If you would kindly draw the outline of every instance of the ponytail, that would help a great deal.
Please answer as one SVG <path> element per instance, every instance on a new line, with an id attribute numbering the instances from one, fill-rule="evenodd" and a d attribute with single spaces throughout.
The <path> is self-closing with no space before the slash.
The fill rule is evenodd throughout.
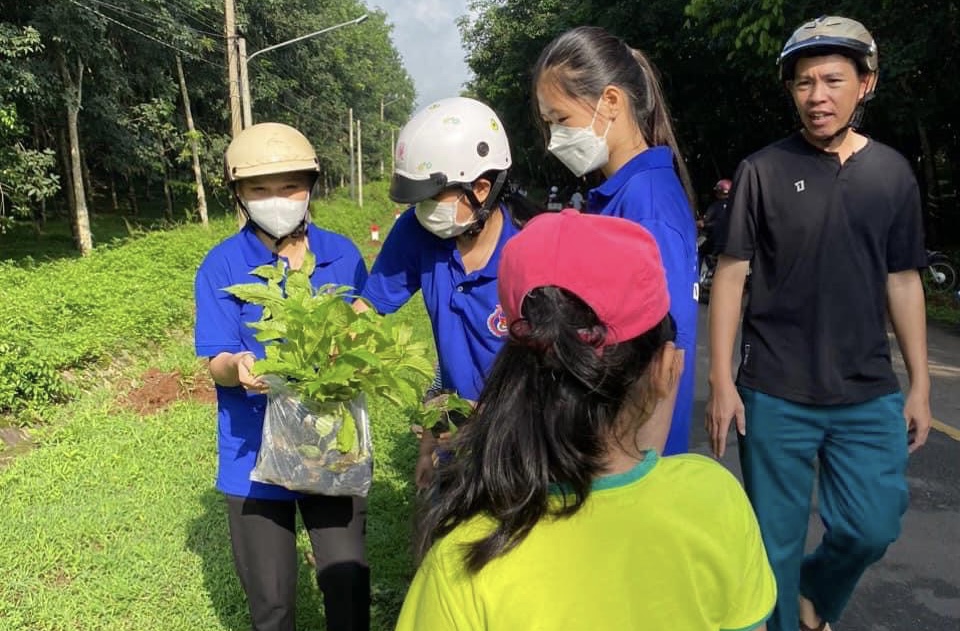
<path id="1" fill-rule="evenodd" d="M 659 73 L 644 53 L 640 50 L 627 47 L 636 63 L 640 68 L 645 80 L 645 103 L 635 103 L 636 120 L 649 146 L 668 146 L 673 154 L 674 164 L 688 198 L 691 208 L 696 208 L 696 197 L 688 170 L 679 148 L 665 96 L 662 89 Z"/>

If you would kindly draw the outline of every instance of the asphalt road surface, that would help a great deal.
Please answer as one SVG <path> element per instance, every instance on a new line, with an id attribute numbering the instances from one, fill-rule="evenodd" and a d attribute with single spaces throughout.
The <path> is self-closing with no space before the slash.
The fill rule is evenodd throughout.
<path id="1" fill-rule="evenodd" d="M 901 538 L 889 548 L 885 557 L 867 571 L 842 618 L 833 626 L 835 631 L 960 631 L 960 328 L 948 328 L 931 325 L 928 334 L 930 369 L 932 381 L 931 405 L 935 423 L 927 444 L 912 456 L 908 471 L 911 496 L 910 508 L 904 518 Z M 702 424 L 707 395 L 707 307 L 701 306 L 699 336 L 697 383 L 692 451 L 709 455 L 709 443 Z M 814 548 L 823 531 L 814 502 L 810 517 L 808 548 Z M 736 438 L 731 434 L 723 463 L 739 474 Z M 906 379 L 901 358 L 896 354 L 894 364 L 904 383 Z M 892 346 L 896 353 L 896 345 L 891 335 Z"/>

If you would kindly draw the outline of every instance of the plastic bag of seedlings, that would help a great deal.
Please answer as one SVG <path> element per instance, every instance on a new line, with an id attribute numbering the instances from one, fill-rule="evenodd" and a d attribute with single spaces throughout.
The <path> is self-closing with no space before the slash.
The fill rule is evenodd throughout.
<path id="1" fill-rule="evenodd" d="M 369 419 L 365 398 L 362 394 L 348 403 L 338 402 L 319 403 L 301 399 L 279 377 L 265 376 L 270 386 L 260 449 L 255 467 L 249 476 L 251 480 L 278 485 L 297 492 L 337 496 L 366 496 L 371 485 L 373 461 Z"/>

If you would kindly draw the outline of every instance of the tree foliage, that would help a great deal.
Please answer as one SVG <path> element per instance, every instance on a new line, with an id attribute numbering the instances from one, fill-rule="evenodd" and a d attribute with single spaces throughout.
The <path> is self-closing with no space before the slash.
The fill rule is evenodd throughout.
<path id="1" fill-rule="evenodd" d="M 25 146 L 28 127 L 18 110 L 18 102 L 29 103 L 41 91 L 37 78 L 23 60 L 42 52 L 40 33 L 30 26 L 20 27 L 0 21 L 0 230 L 5 230 L 7 222 L 17 215 L 24 215 L 32 202 L 39 203 L 55 194 L 59 188 L 58 177 L 54 172 L 54 155 L 50 149 L 36 149 Z M 10 215 L 6 212 L 10 203 Z"/>
<path id="2" fill-rule="evenodd" d="M 502 116 L 514 146 L 517 174 L 538 184 L 573 183 L 571 176 L 544 149 L 544 142 L 532 116 L 530 71 L 542 48 L 555 36 L 576 25 L 599 25 L 622 37 L 627 43 L 648 53 L 659 69 L 675 121 L 681 147 L 698 190 L 707 193 L 718 178 L 730 176 L 741 158 L 794 130 L 798 125 L 791 101 L 777 77 L 776 60 L 782 45 L 795 27 L 825 11 L 824 5 L 810 0 L 655 0 L 643 3 L 620 0 L 587 0 L 578 4 L 553 0 L 474 0 L 470 16 L 460 24 L 474 78 L 469 87 L 476 96 L 490 103 Z M 879 44 L 881 71 L 878 96 L 868 107 L 863 131 L 901 151 L 916 166 L 918 179 L 926 195 L 930 237 L 933 242 L 960 241 L 960 219 L 956 191 L 960 176 L 960 138 L 957 127 L 960 90 L 949 72 L 960 56 L 960 4 L 954 1 L 900 0 L 840 0 L 826 10 L 863 21 Z"/>
<path id="3" fill-rule="evenodd" d="M 137 213 L 138 199 L 183 196 L 184 205 L 193 203 L 192 145 L 196 140 L 204 179 L 215 196 L 227 201 L 222 189 L 222 156 L 230 135 L 224 0 L 33 0 L 0 0 L 0 184 L 4 211 L 8 216 L 35 217 L 44 209 L 73 216 L 78 189 L 94 212 Z M 363 122 L 367 179 L 377 174 L 373 166 L 389 155 L 389 128 L 399 126 L 408 115 L 414 98 L 413 84 L 390 40 L 390 28 L 382 11 L 369 11 L 361 0 L 332 0 L 320 3 L 303 0 L 238 0 L 237 20 L 248 43 L 248 53 L 370 13 L 367 21 L 266 53 L 249 63 L 254 121 L 284 121 L 301 129 L 317 148 L 328 184 L 338 184 L 349 171 L 347 111 Z M 77 190 L 71 164 L 67 109 L 75 106 L 82 184 Z M 176 63 L 178 54 L 182 60 L 196 131 L 188 135 Z"/>

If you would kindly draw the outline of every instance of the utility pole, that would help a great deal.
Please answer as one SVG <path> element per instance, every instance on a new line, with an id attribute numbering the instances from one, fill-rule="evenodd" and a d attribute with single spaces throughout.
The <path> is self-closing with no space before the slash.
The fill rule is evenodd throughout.
<path id="1" fill-rule="evenodd" d="M 361 209 L 363 206 L 363 184 L 362 161 L 361 127 L 361 122 L 358 117 L 357 124 L 357 165 L 358 205 Z"/>
<path id="2" fill-rule="evenodd" d="M 243 130 L 241 110 L 239 78 L 239 68 L 237 52 L 237 37 L 235 15 L 235 0 L 225 0 L 225 36 L 227 57 L 229 101 L 231 125 L 231 137 L 234 138 Z M 245 214 L 239 204 L 235 202 L 234 206 L 238 229 L 242 229 L 246 222 Z"/>
<path id="3" fill-rule="evenodd" d="M 384 120 L 384 112 L 385 106 L 384 99 L 385 98 L 381 97 L 380 108 L 380 129 L 378 135 L 380 139 L 380 153 L 382 150 L 382 132 Z M 380 179 L 382 180 L 384 176 L 384 164 L 383 157 L 381 152 L 380 162 L 379 161 Z"/>
<path id="4" fill-rule="evenodd" d="M 239 84 L 239 67 L 237 55 L 237 39 L 235 15 L 235 0 L 225 0 L 225 32 L 229 89 L 229 97 L 231 117 L 231 134 L 234 138 L 242 129 L 241 106 Z"/>
<path id="5" fill-rule="evenodd" d="M 384 175 L 384 161 L 382 155 L 382 149 L 383 129 L 385 121 L 385 106 L 389 105 L 400 100 L 402 96 L 395 96 L 388 101 L 385 97 L 381 97 L 380 108 L 380 127 L 378 133 L 380 147 L 378 151 L 381 155 L 379 164 L 380 172 L 380 178 L 383 179 Z M 393 150 L 393 141 L 391 140 L 391 155 Z M 391 163 L 391 174 L 394 166 Z M 391 126 L 391 138 L 393 132 Z"/>
<path id="6" fill-rule="evenodd" d="M 248 76 L 248 69 L 245 37 L 241 35 L 237 37 L 237 42 L 239 57 L 239 79 L 241 91 L 242 117 L 242 128 L 246 129 L 253 124 L 252 115 L 252 106 Z"/>
<path id="7" fill-rule="evenodd" d="M 355 199 L 355 176 L 354 153 L 353 119 L 353 108 L 351 107 L 348 111 L 349 144 L 349 160 L 348 160 L 350 167 L 350 194 L 351 200 Z"/>

